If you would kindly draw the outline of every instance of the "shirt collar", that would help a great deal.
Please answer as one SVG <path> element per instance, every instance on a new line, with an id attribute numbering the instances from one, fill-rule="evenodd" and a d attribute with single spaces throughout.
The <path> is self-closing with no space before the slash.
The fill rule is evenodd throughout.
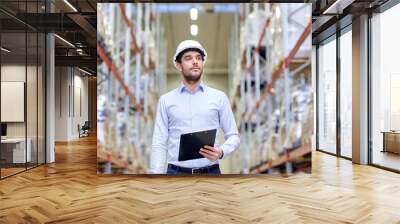
<path id="1" fill-rule="evenodd" d="M 199 85 L 197 88 L 194 92 L 198 92 L 196 91 L 200 90 L 203 92 L 204 92 L 205 86 L 201 81 Z M 186 90 L 186 91 L 190 92 L 186 89 L 188 88 L 182 83 L 179 89 L 180 90 L 180 94 L 181 93 Z"/>

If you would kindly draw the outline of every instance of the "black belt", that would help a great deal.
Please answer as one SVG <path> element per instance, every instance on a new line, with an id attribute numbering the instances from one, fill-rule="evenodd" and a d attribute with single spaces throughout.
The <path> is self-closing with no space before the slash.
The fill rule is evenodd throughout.
<path id="1" fill-rule="evenodd" d="M 188 168 L 177 166 L 173 164 L 168 164 L 168 168 L 170 168 L 176 171 L 191 174 L 197 174 L 197 173 L 201 174 L 208 173 L 211 171 L 215 170 L 219 170 L 219 164 L 215 164 L 210 166 L 197 168 Z"/>

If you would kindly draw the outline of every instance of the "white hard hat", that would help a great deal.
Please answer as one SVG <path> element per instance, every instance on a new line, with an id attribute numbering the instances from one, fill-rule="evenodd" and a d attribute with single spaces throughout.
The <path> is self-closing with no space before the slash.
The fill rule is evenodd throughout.
<path id="1" fill-rule="evenodd" d="M 204 63 L 206 62 L 207 54 L 207 53 L 200 43 L 194 40 L 183 40 L 178 46 L 176 50 L 175 54 L 173 58 L 173 62 L 176 68 L 177 64 L 177 56 L 183 51 L 187 49 L 194 48 L 200 50 L 204 55 Z"/>

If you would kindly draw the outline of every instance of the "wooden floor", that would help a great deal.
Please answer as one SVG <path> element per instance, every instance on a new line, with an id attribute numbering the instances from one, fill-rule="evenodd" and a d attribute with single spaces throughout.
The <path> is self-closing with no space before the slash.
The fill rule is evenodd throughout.
<path id="1" fill-rule="evenodd" d="M 313 175 L 298 175 L 288 178 L 272 176 L 180 177 L 97 176 L 96 171 L 96 140 L 92 137 L 80 141 L 57 145 L 55 164 L 39 167 L 0 181 L 0 223 L 167 223 L 375 223 L 400 223 L 400 175 L 368 166 L 352 165 L 350 161 L 317 152 L 313 153 Z"/>
<path id="2" fill-rule="evenodd" d="M 34 164 L 29 164 L 26 169 L 24 165 L 22 165 L 24 167 L 21 167 L 21 165 L 18 166 L 20 167 L 12 168 L 8 168 L 10 167 L 5 168 L 1 168 L 1 178 L 5 178 L 9 176 L 14 175 L 21 172 L 25 171 L 27 169 L 32 169 L 36 167 L 38 165 Z"/>
<path id="3" fill-rule="evenodd" d="M 25 171 L 27 169 L 23 168 L 1 168 L 1 176 L 2 178 L 5 177 L 15 174 L 19 172 Z"/>

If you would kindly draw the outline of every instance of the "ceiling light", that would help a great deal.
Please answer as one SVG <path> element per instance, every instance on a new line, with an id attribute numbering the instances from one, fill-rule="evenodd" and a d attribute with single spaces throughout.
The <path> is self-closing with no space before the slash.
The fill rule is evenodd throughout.
<path id="1" fill-rule="evenodd" d="M 74 45 L 65 39 L 60 36 L 56 34 L 54 34 L 54 36 L 61 40 L 68 45 L 74 48 L 75 48 L 75 45 Z"/>
<path id="2" fill-rule="evenodd" d="M 190 11 L 190 16 L 191 20 L 197 20 L 198 16 L 198 12 L 197 8 L 191 8 Z"/>
<path id="3" fill-rule="evenodd" d="M 191 33 L 192 36 L 196 36 L 198 33 L 198 26 L 196 25 L 191 25 L 190 29 Z"/>
<path id="4" fill-rule="evenodd" d="M 6 48 L 2 47 L 0 48 L 2 52 L 3 51 L 7 53 L 10 53 L 12 51 Z"/>
<path id="5" fill-rule="evenodd" d="M 69 2 L 67 1 L 69 0 L 64 0 L 64 1 L 73 11 L 78 12 L 78 10 Z"/>

